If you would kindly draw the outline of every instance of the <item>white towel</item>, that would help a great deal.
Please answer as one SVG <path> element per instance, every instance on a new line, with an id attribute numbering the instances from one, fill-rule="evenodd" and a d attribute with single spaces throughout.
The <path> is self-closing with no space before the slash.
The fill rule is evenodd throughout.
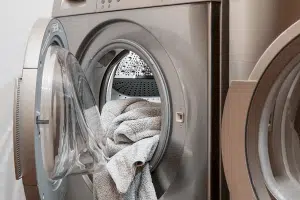
<path id="1" fill-rule="evenodd" d="M 108 163 L 105 169 L 99 173 L 94 174 L 94 186 L 96 199 L 101 200 L 156 200 L 157 198 L 152 181 L 148 162 L 151 160 L 157 146 L 161 129 L 161 111 L 160 104 L 156 103 L 152 103 L 145 100 L 135 98 L 131 99 L 111 101 L 104 105 L 101 115 L 101 132 L 97 138 L 107 158 Z"/>

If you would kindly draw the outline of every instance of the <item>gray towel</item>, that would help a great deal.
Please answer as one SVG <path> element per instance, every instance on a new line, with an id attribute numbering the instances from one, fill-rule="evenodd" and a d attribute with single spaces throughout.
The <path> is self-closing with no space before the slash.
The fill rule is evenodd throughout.
<path id="1" fill-rule="evenodd" d="M 99 139 L 103 146 L 106 146 L 103 150 L 106 156 L 109 158 L 111 157 L 122 149 L 133 144 L 133 143 L 145 138 L 160 134 L 161 124 L 161 111 L 160 104 L 156 103 L 149 102 L 145 100 L 133 98 L 133 99 L 110 101 L 106 103 L 102 110 L 101 115 L 101 119 L 102 134 Z"/>
<path id="2" fill-rule="evenodd" d="M 106 168 L 102 171 L 94 175 L 94 181 L 95 195 L 98 200 L 156 200 L 157 198 L 152 181 L 148 162 L 150 161 L 158 144 L 161 127 L 161 111 L 160 104 L 156 103 L 152 103 L 141 99 L 129 99 L 123 100 L 110 101 L 103 107 L 101 115 L 101 133 L 97 139 L 103 148 L 104 153 L 108 161 Z"/>

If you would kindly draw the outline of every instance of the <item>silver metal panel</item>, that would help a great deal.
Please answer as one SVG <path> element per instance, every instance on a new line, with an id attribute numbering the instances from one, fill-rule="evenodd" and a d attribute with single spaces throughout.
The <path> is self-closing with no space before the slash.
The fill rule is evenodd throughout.
<path id="1" fill-rule="evenodd" d="M 280 52 L 284 47 L 300 35 L 300 21 L 298 21 L 282 33 L 267 49 L 261 57 L 258 62 L 255 66 L 249 77 L 249 80 L 253 80 L 258 81 L 261 77 L 264 72 L 267 68 L 269 64 Z"/>
<path id="2" fill-rule="evenodd" d="M 55 17 L 60 16 L 75 15 L 80 14 L 91 13 L 96 12 L 96 8 L 97 0 L 86 0 L 82 1 L 74 0 L 54 0 L 53 8 L 52 12 L 52 16 Z"/>
<path id="3" fill-rule="evenodd" d="M 119 10 L 123 10 L 140 8 L 153 7 L 170 5 L 183 4 L 201 2 L 220 2 L 223 0 L 163 0 L 165 1 L 159 0 L 85 0 L 81 1 L 75 0 L 54 0 L 53 10 L 52 15 L 53 17 L 66 16 L 92 13 L 99 12 L 103 12 Z"/>
<path id="4" fill-rule="evenodd" d="M 189 3 L 206 2 L 221 2 L 221 0 L 162 0 L 142 0 L 144 1 L 138 0 L 97 0 L 97 12 L 102 12 L 120 10 L 132 9 L 141 8 L 152 7 L 163 6 L 181 4 Z"/>
<path id="5" fill-rule="evenodd" d="M 247 79 L 256 63 L 266 49 L 279 34 L 300 18 L 300 14 L 299 10 L 300 4 L 300 0 L 247 0 L 233 1 L 230 1 L 230 27 L 229 25 L 230 33 L 230 80 L 247 80 Z"/>
<path id="6" fill-rule="evenodd" d="M 76 16 L 65 17 L 59 18 L 64 27 L 66 33 L 68 37 L 70 51 L 74 54 L 81 58 L 87 45 L 98 30 L 103 41 L 97 45 L 93 43 L 99 49 L 103 47 L 105 41 L 110 41 L 116 39 L 115 32 L 119 30 L 118 38 L 133 40 L 146 48 L 157 60 L 161 64 L 162 70 L 170 69 L 173 73 L 166 74 L 167 82 L 177 83 L 169 85 L 172 97 L 173 113 L 179 112 L 182 108 L 186 117 L 182 127 L 173 127 L 174 132 L 170 142 L 171 146 L 178 149 L 180 162 L 176 163 L 162 163 L 163 170 L 153 173 L 161 178 L 165 185 L 169 185 L 161 199 L 170 200 L 189 199 L 206 199 L 209 197 L 207 189 L 208 179 L 208 158 L 210 154 L 207 141 L 210 134 L 208 126 L 208 107 L 211 106 L 208 97 L 211 93 L 208 86 L 209 80 L 215 81 L 208 77 L 208 66 L 216 66 L 209 64 L 210 51 L 208 51 L 210 43 L 208 35 L 210 33 L 209 28 L 209 19 L 210 9 L 207 3 L 201 3 L 197 4 L 187 4 L 163 7 L 150 8 Z M 158 41 L 154 44 L 147 40 L 138 28 L 130 28 L 125 24 L 122 29 L 121 21 L 131 21 L 140 26 L 140 30 L 146 30 Z M 220 54 L 217 45 L 213 44 L 211 49 L 218 57 Z M 175 170 L 176 176 L 167 177 L 170 171 Z M 168 151 L 174 151 L 171 149 L 167 149 L 167 153 L 163 160 L 169 156 Z M 83 67 L 87 66 L 89 59 L 83 62 Z M 168 68 L 170 61 L 174 68 Z M 158 49 L 157 42 L 161 45 Z M 120 23 L 120 27 L 114 25 Z"/>

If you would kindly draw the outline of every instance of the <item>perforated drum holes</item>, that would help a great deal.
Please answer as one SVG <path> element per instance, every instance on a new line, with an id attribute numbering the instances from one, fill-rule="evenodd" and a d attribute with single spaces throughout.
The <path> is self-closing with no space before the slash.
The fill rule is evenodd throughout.
<path id="1" fill-rule="evenodd" d="M 184 113 L 182 112 L 176 112 L 176 122 L 181 123 L 185 122 L 184 121 Z"/>
<path id="2" fill-rule="evenodd" d="M 128 96 L 143 97 L 157 97 L 159 96 L 159 92 L 158 87 L 154 79 L 115 79 L 113 83 L 113 89 L 114 89 L 120 93 Z"/>
<path id="3" fill-rule="evenodd" d="M 116 93 L 120 94 L 114 97 L 121 99 L 133 97 L 138 97 L 143 98 L 148 100 L 160 98 L 159 90 L 156 81 L 152 72 L 150 68 L 145 61 L 140 58 L 135 52 L 129 51 L 129 53 L 125 55 L 117 65 L 113 76 L 112 87 L 112 94 Z"/>
<path id="4" fill-rule="evenodd" d="M 154 78 L 153 75 L 153 74 L 150 68 L 138 55 L 133 52 L 130 52 L 129 54 L 122 59 L 116 71 L 115 78 L 145 78 L 143 77 Z"/>

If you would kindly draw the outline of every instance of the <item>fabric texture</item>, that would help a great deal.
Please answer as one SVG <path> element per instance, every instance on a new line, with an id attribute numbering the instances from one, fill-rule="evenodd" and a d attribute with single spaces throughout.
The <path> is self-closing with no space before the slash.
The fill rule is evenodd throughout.
<path id="1" fill-rule="evenodd" d="M 107 160 L 107 164 L 105 168 L 98 173 L 94 174 L 94 188 L 95 198 L 99 200 L 157 200 L 150 172 L 150 168 L 148 163 L 151 159 L 157 146 L 161 129 L 161 111 L 160 104 L 149 102 L 145 100 L 135 98 L 131 99 L 110 101 L 103 106 L 100 118 L 101 126 L 95 122 L 90 124 L 96 125 L 91 129 L 99 129 L 99 134 L 96 138 L 102 149 Z M 94 120 L 92 110 L 88 117 Z"/>

